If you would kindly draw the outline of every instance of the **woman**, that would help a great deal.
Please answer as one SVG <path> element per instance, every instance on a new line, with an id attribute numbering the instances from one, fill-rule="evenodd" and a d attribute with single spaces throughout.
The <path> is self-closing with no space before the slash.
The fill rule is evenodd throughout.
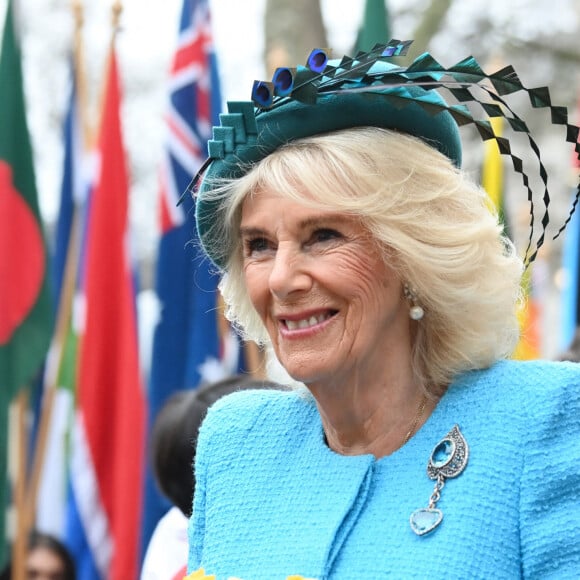
<path id="1" fill-rule="evenodd" d="M 267 84 L 255 85 L 256 110 L 234 102 L 209 146 L 210 155 L 197 196 L 197 227 L 205 252 L 223 272 L 221 288 L 231 320 L 250 338 L 271 349 L 286 373 L 306 387 L 292 392 L 244 392 L 223 399 L 211 409 L 201 429 L 197 452 L 195 509 L 190 525 L 190 578 L 284 579 L 289 578 L 574 578 L 580 570 L 580 448 L 580 375 L 573 364 L 507 361 L 518 340 L 517 306 L 523 265 L 479 187 L 457 168 L 462 162 L 455 110 L 447 105 L 424 77 L 411 81 L 426 59 L 405 70 L 384 63 L 392 43 L 352 61 L 311 67 L 310 71 L 276 73 L 273 82 L 279 95 L 272 98 Z"/>

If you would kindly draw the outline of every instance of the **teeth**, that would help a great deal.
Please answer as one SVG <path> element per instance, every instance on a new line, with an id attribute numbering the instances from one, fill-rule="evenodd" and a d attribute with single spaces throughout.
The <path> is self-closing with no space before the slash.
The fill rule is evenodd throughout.
<path id="1" fill-rule="evenodd" d="M 318 316 L 311 316 L 310 318 L 304 319 L 297 321 L 285 320 L 286 326 L 289 330 L 302 329 L 308 328 L 322 322 L 328 318 L 329 315 L 323 314 Z"/>

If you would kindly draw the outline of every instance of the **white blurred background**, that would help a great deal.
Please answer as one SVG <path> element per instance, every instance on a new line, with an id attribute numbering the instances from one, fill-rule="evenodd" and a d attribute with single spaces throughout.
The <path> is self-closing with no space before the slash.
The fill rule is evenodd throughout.
<path id="1" fill-rule="evenodd" d="M 580 91 L 580 2 L 574 0 L 475 0 L 467 1 L 432 0 L 450 6 L 430 45 L 430 52 L 447 66 L 473 53 L 483 65 L 493 58 L 514 64 L 526 86 L 549 84 L 554 101 L 573 110 Z M 164 137 L 163 115 L 167 90 L 166 83 L 170 60 L 175 46 L 181 0 L 124 0 L 117 46 L 124 92 L 123 124 L 132 177 L 131 194 L 131 218 L 137 259 L 141 265 L 145 287 L 150 287 L 158 237 L 156 217 L 157 173 Z M 63 152 L 61 130 L 68 94 L 69 56 L 72 44 L 74 21 L 70 0 L 19 0 L 29 126 L 32 134 L 41 209 L 49 231 L 57 216 Z M 249 99 L 252 80 L 265 77 L 263 61 L 265 0 L 210 0 L 223 99 Z M 85 0 L 84 42 L 87 71 L 92 108 L 96 112 L 110 32 L 112 0 Z M 564 218 L 572 187 L 571 148 L 565 145 L 562 131 L 543 132 L 549 124 L 545 116 L 538 121 L 538 142 L 552 175 L 553 217 L 555 224 Z M 559 286 L 562 282 L 559 267 L 561 244 L 548 246 L 538 263 L 537 276 L 545 304 L 543 319 L 545 356 L 552 356 L 560 348 L 553 329 L 557 326 Z M 320 0 L 328 41 L 336 56 L 351 52 L 362 17 L 365 0 Z M 432 2 L 428 0 L 388 0 L 392 36 L 402 39 L 413 38 L 425 12 Z M 524 191 L 516 183 L 515 192 L 508 191 L 508 206 L 516 222 L 527 212 Z M 481 153 L 479 141 L 473 151 L 467 138 L 466 166 L 478 172 Z M 6 0 L 0 0 L 0 15 L 3 21 Z"/>

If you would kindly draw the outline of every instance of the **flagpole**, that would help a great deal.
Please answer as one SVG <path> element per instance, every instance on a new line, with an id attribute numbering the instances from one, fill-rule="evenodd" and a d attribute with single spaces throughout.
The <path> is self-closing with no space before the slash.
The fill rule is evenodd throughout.
<path id="1" fill-rule="evenodd" d="M 29 524 L 26 496 L 27 463 L 28 459 L 28 433 L 26 416 L 28 407 L 28 390 L 22 387 L 16 399 L 17 443 L 17 467 L 15 487 L 15 502 L 17 518 L 17 525 L 12 554 L 12 580 L 26 580 L 26 570 L 27 540 L 30 529 Z"/>
<path id="2" fill-rule="evenodd" d="M 47 366 L 47 381 L 44 394 L 37 439 L 35 447 L 31 472 L 26 495 L 25 513 L 29 528 L 33 524 L 36 511 L 37 499 L 40 482 L 47 446 L 49 428 L 53 413 L 58 378 L 63 361 L 66 333 L 72 317 L 72 305 L 77 272 L 78 252 L 80 241 L 80 223 L 79 212 L 75 210 L 68 251 L 56 325 L 53 355 L 57 358 L 54 367 Z"/>

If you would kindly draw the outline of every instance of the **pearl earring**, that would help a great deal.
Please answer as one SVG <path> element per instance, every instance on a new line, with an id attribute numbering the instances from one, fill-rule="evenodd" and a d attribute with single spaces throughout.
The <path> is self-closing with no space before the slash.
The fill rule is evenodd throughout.
<path id="1" fill-rule="evenodd" d="M 424 315 L 424 311 L 422 307 L 417 304 L 417 295 L 416 290 L 405 283 L 403 289 L 405 298 L 413 303 L 409 311 L 409 315 L 412 320 L 418 321 L 422 319 Z"/>

